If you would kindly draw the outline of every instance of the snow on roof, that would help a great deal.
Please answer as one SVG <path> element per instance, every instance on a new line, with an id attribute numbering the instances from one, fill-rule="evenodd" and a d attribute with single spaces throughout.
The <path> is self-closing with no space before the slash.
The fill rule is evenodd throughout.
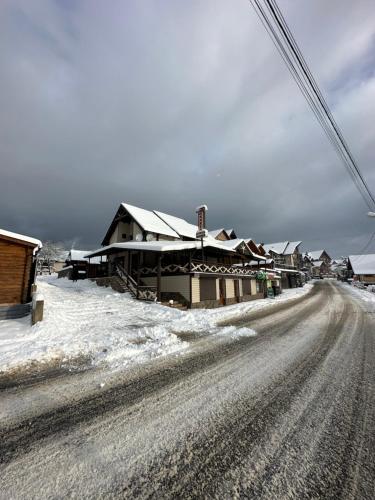
<path id="1" fill-rule="evenodd" d="M 201 241 L 183 241 L 143 241 L 142 242 L 130 241 L 122 243 L 115 243 L 86 254 L 86 258 L 91 258 L 95 256 L 107 254 L 113 249 L 124 250 L 139 250 L 160 252 L 175 251 L 180 251 L 192 249 L 201 249 Z M 234 252 L 234 250 L 227 248 L 211 239 L 203 240 L 203 246 L 216 248 L 228 252 Z"/>
<path id="2" fill-rule="evenodd" d="M 247 248 L 247 245 L 244 239 L 236 238 L 237 239 L 233 239 L 224 241 L 220 241 L 220 244 L 226 246 L 224 247 L 230 248 L 234 250 L 238 248 L 241 244 L 245 244 L 245 248 Z"/>
<path id="3" fill-rule="evenodd" d="M 316 251 L 312 251 L 308 252 L 308 256 L 314 260 L 319 260 L 321 256 L 324 251 L 325 250 L 318 250 Z"/>
<path id="4" fill-rule="evenodd" d="M 302 242 L 303 241 L 297 241 L 293 242 L 288 242 L 288 244 L 284 251 L 284 255 L 286 255 L 293 254 L 296 249 Z"/>
<path id="5" fill-rule="evenodd" d="M 282 255 L 290 242 L 286 241 L 285 242 L 281 242 L 268 244 L 262 245 L 267 254 L 270 250 L 271 251 L 277 254 Z"/>
<path id="6" fill-rule="evenodd" d="M 286 273 L 299 274 L 302 273 L 298 270 L 286 268 L 279 268 L 275 267 L 274 270 L 279 272 L 282 273 Z"/>
<path id="7" fill-rule="evenodd" d="M 91 251 L 85 251 L 81 250 L 71 249 L 68 254 L 68 256 L 67 260 L 70 261 L 88 261 L 89 259 L 85 256 Z M 100 263 L 100 258 L 98 257 L 90 260 L 91 264 L 95 264 Z"/>
<path id="8" fill-rule="evenodd" d="M 365 274 L 375 274 L 375 254 L 364 254 L 362 255 L 350 255 L 349 260 L 353 270 L 354 274 L 358 275 Z"/>
<path id="9" fill-rule="evenodd" d="M 261 265 L 267 264 L 271 264 L 275 261 L 272 259 L 264 259 L 264 256 L 262 259 Z M 253 266 L 261 264 L 259 262 L 259 261 L 254 260 L 250 260 L 246 265 Z"/>
<path id="10" fill-rule="evenodd" d="M 315 261 L 311 264 L 313 264 L 313 267 L 320 267 L 323 263 L 323 261 Z"/>
<path id="11" fill-rule="evenodd" d="M 224 231 L 226 232 L 227 231 L 223 228 L 221 228 L 219 229 L 213 230 L 208 232 L 209 235 L 216 239 L 216 238 L 220 233 Z"/>
<path id="12" fill-rule="evenodd" d="M 26 242 L 31 244 L 35 246 L 35 247 L 42 248 L 42 244 L 40 240 L 33 238 L 20 234 L 12 232 L 6 230 L 0 229 L 0 235 L 10 238 Z"/>
<path id="13" fill-rule="evenodd" d="M 157 215 L 154 212 L 137 207 L 124 203 L 121 204 L 141 227 L 146 231 L 153 233 L 160 234 L 177 238 L 179 237 L 177 233 Z"/>
<path id="14" fill-rule="evenodd" d="M 281 242 L 262 245 L 267 254 L 270 250 L 271 251 L 279 255 L 288 255 L 294 253 L 295 249 L 303 242 L 299 241 L 292 242 L 284 241 L 286 242 Z"/>
<path id="15" fill-rule="evenodd" d="M 198 230 L 198 226 L 192 224 L 181 218 L 176 217 L 168 214 L 163 213 L 159 211 L 154 211 L 154 213 L 176 233 L 177 233 L 177 237 L 188 237 L 196 240 L 196 234 Z"/>

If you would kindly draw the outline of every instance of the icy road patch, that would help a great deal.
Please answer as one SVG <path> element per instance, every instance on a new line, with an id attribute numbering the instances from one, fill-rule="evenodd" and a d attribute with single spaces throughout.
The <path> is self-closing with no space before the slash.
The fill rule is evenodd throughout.
<path id="1" fill-rule="evenodd" d="M 38 289 L 43 293 L 45 300 L 45 314 L 43 322 L 31 327 L 29 318 L 0 321 L 0 372 L 5 372 L 37 364 L 70 366 L 75 359 L 77 364 L 83 363 L 87 366 L 104 366 L 112 368 L 123 368 L 133 363 L 141 363 L 160 356 L 183 351 L 191 345 L 191 341 L 201 336 L 214 335 L 237 337 L 245 335 L 256 335 L 254 331 L 248 328 L 231 326 L 218 326 L 219 321 L 238 318 L 250 311 L 261 308 L 273 303 L 292 299 L 309 291 L 312 285 L 307 285 L 302 289 L 288 290 L 275 300 L 267 299 L 244 303 L 213 310 L 201 310 L 181 311 L 153 303 L 146 303 L 132 299 L 129 295 L 116 293 L 112 289 L 99 287 L 95 284 L 86 280 L 74 282 L 53 275 L 38 279 Z"/>

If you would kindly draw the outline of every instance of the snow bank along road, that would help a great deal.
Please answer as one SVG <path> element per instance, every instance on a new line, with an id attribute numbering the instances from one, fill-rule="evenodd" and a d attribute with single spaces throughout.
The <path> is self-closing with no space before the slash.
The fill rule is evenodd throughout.
<path id="1" fill-rule="evenodd" d="M 77 498 L 203 498 L 374 498 L 375 484 L 375 337 L 374 305 L 361 302 L 345 287 L 334 282 L 321 282 L 299 303 L 269 312 L 259 311 L 246 319 L 246 325 L 257 332 L 257 336 L 215 341 L 211 338 L 197 342 L 197 349 L 176 358 L 163 358 L 149 367 L 143 366 L 131 375 L 81 399 L 71 397 L 68 390 L 63 400 L 47 409 L 50 402 L 46 391 L 44 409 L 31 409 L 29 413 L 2 420 L 0 431 L 1 462 L 0 471 L 0 498 L 57 498 L 73 496 Z M 37 387 L 6 391 L 0 397 L 13 398 L 14 406 Z"/>

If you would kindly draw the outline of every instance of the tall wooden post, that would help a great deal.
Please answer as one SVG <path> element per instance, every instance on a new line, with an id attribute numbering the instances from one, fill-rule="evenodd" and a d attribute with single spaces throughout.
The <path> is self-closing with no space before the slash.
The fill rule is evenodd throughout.
<path id="1" fill-rule="evenodd" d="M 161 262 L 162 254 L 160 253 L 158 254 L 157 269 L 157 301 L 160 302 L 161 302 Z"/>

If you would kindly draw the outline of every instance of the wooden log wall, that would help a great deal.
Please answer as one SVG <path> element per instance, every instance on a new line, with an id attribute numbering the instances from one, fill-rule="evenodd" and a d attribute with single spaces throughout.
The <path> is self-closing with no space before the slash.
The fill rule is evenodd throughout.
<path id="1" fill-rule="evenodd" d="M 30 283 L 30 276 L 33 254 L 33 249 L 27 246 L 0 239 L 0 304 L 16 304 L 28 302 L 28 294 Z"/>

